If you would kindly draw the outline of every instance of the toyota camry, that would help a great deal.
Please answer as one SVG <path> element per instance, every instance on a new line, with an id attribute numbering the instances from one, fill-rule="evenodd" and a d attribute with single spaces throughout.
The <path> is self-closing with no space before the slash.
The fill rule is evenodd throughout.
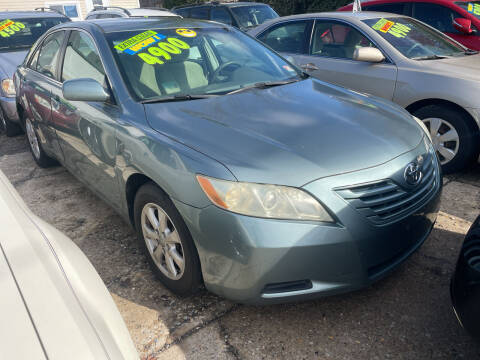
<path id="1" fill-rule="evenodd" d="M 421 245 L 430 232 L 437 214 L 441 184 L 440 168 L 425 126 L 403 109 L 385 100 L 360 94 L 309 77 L 286 60 L 242 32 L 222 24 L 177 18 L 132 20 L 108 20 L 59 25 L 45 34 L 16 72 L 17 106 L 35 160 L 40 167 L 59 162 L 113 207 L 136 229 L 139 241 L 160 281 L 177 294 L 193 293 L 203 283 L 211 291 L 239 302 L 262 303 L 296 300 L 344 292 L 363 287 L 389 273 Z"/>

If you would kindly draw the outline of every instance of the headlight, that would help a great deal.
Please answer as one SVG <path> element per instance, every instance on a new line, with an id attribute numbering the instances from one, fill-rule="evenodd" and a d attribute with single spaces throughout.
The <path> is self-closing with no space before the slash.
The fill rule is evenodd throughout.
<path id="1" fill-rule="evenodd" d="M 3 93 L 8 97 L 13 97 L 17 94 L 16 93 L 13 80 L 11 79 L 5 79 L 1 81 L 1 85 Z"/>
<path id="2" fill-rule="evenodd" d="M 423 121 L 418 118 L 414 116 L 412 116 L 413 118 L 424 131 L 427 136 L 431 142 L 432 140 L 431 135 L 428 129 L 424 123 L 423 122 Z"/>
<path id="3" fill-rule="evenodd" d="M 325 209 L 319 202 L 306 192 L 300 189 L 284 186 L 240 182 L 221 180 L 198 175 L 197 179 L 201 187 L 210 200 L 216 205 L 222 208 L 237 213 L 257 217 L 283 219 L 306 220 L 328 222 L 334 221 Z"/>

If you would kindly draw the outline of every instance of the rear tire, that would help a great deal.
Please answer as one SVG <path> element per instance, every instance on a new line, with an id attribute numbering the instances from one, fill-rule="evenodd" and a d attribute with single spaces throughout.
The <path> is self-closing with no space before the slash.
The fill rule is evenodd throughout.
<path id="1" fill-rule="evenodd" d="M 145 253 L 152 269 L 158 279 L 169 289 L 177 295 L 189 295 L 195 293 L 199 288 L 202 282 L 200 263 L 197 251 L 189 231 L 180 214 L 170 199 L 159 187 L 152 183 L 147 183 L 138 189 L 134 202 L 134 218 L 139 244 Z"/>
<path id="2" fill-rule="evenodd" d="M 478 157 L 480 148 L 478 140 L 479 129 L 471 125 L 470 120 L 466 115 L 447 106 L 435 105 L 429 105 L 415 111 L 413 114 L 424 122 L 430 132 L 435 149 L 442 165 L 442 169 L 444 173 L 453 173 L 464 169 Z"/>
<path id="3" fill-rule="evenodd" d="M 38 141 L 38 136 L 36 131 L 31 121 L 27 118 L 25 121 L 25 126 L 29 147 L 33 157 L 38 166 L 42 168 L 47 168 L 53 166 L 58 165 L 58 162 L 54 159 L 48 156 L 43 149 L 39 140 Z"/>

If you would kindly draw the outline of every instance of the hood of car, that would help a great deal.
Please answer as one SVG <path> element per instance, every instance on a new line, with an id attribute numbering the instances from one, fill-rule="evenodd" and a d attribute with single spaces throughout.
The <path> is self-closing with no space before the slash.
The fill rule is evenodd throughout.
<path id="1" fill-rule="evenodd" d="M 145 104 L 147 121 L 156 130 L 223 163 L 239 181 L 245 181 L 300 186 L 318 178 L 349 172 L 382 164 L 417 146 L 423 137 L 423 132 L 406 111 L 390 102 L 366 96 L 316 80 L 309 79 L 292 84 L 265 89 L 249 90 L 241 93 L 200 100 Z"/>
<path id="2" fill-rule="evenodd" d="M 12 78 L 14 73 L 16 69 L 23 61 L 29 50 L 21 50 L 23 51 L 5 52 L 0 52 L 0 75 L 2 79 L 7 78 Z"/>
<path id="3" fill-rule="evenodd" d="M 429 60 L 421 61 L 421 64 L 425 66 L 429 71 L 433 71 L 439 74 L 448 76 L 452 78 L 458 78 L 477 81 L 480 80 L 480 54 L 472 55 L 434 60 Z"/>

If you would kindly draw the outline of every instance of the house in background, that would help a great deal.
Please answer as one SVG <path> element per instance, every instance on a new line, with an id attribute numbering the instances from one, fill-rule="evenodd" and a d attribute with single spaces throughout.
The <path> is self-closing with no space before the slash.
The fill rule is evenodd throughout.
<path id="1" fill-rule="evenodd" d="M 63 13 L 73 20 L 81 20 L 85 18 L 86 14 L 94 8 L 94 6 L 117 6 L 127 8 L 152 7 L 161 7 L 163 0 L 159 1 L 160 0 L 0 0 L 0 11 L 18 11 L 33 10 L 36 8 L 45 7 L 49 7 Z"/>

